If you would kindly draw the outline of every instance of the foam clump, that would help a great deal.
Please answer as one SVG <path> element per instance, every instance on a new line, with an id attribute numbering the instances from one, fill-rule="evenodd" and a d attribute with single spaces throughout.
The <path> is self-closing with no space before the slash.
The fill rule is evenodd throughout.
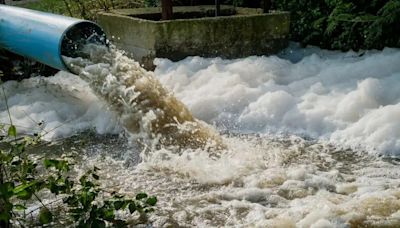
<path id="1" fill-rule="evenodd" d="M 59 73 L 55 77 L 27 79 L 20 83 L 12 82 L 3 83 L 14 123 L 35 128 L 39 120 L 47 120 L 41 126 L 47 131 L 62 123 L 48 134 L 49 138 L 71 135 L 84 130 L 94 129 L 98 132 L 117 133 L 125 126 L 144 135 L 159 131 L 153 125 L 163 112 L 139 96 L 166 98 L 170 102 L 168 87 L 192 112 L 192 118 L 215 124 L 218 130 L 228 130 L 223 140 L 227 147 L 219 152 L 218 158 L 210 156 L 208 148 L 182 148 L 179 153 L 167 147 L 157 147 L 142 151 L 139 147 L 121 151 L 113 143 L 83 157 L 82 166 L 74 166 L 80 174 L 90 167 L 100 167 L 99 173 L 105 186 L 120 193 L 132 195 L 145 189 L 159 198 L 158 208 L 150 219 L 155 227 L 179 226 L 186 227 L 222 227 L 226 226 L 263 227 L 400 227 L 400 173 L 397 159 L 384 159 L 370 154 L 399 155 L 399 124 L 396 120 L 400 113 L 399 66 L 400 50 L 390 49 L 362 53 L 350 52 L 346 53 L 307 48 L 288 50 L 289 54 L 267 57 L 252 57 L 236 60 L 208 59 L 197 57 L 188 58 L 178 63 L 163 59 L 155 60 L 158 65 L 155 73 L 162 83 L 157 83 L 152 74 L 145 71 L 118 52 L 108 56 L 94 51 L 92 61 L 77 59 L 73 64 L 79 69 L 81 78 L 65 73 Z M 9 122 L 5 102 L 0 100 L 0 117 L 2 122 Z M 132 155 L 140 156 L 141 162 L 132 166 L 127 165 Z M 179 130 L 190 132 L 191 125 L 177 124 Z M 369 153 L 359 150 L 342 150 L 341 146 L 367 149 Z M 119 153 L 123 154 L 123 160 L 118 157 Z M 164 107 L 161 102 L 156 107 Z"/>
<path id="2" fill-rule="evenodd" d="M 46 140 L 52 140 L 67 137 L 83 131 L 92 130 L 100 134 L 110 133 L 117 134 L 122 130 L 118 123 L 116 116 L 111 112 L 107 110 L 107 105 L 96 97 L 86 83 L 76 76 L 65 72 L 60 72 L 51 78 L 39 77 L 26 79 L 21 82 L 9 81 L 1 85 L 6 95 L 12 121 L 17 128 L 18 133 L 25 134 L 39 133 Z M 10 119 L 7 110 L 5 99 L 0 99 L 0 123 L 6 125 L 10 124 Z M 2 90 L 0 96 L 3 97 Z"/>
<path id="3" fill-rule="evenodd" d="M 400 99 L 400 91 L 397 87 L 400 83 L 400 50 L 387 48 L 383 51 L 347 52 L 326 51 L 315 48 L 298 49 L 292 46 L 279 56 L 263 57 L 251 57 L 235 60 L 209 59 L 197 57 L 191 57 L 176 63 L 163 59 L 156 59 L 157 68 L 155 72 L 163 84 L 174 91 L 177 97 L 186 104 L 196 117 L 230 131 L 260 133 L 289 133 L 303 135 L 317 139 L 329 141 L 337 145 L 369 150 L 373 153 L 400 155 L 400 122 L 396 121 Z"/>
<path id="4" fill-rule="evenodd" d="M 181 125 L 183 116 L 188 116 L 189 110 L 195 115 L 188 119 L 198 119 L 215 125 L 221 130 L 244 133 L 284 133 L 297 134 L 331 142 L 339 146 L 351 147 L 355 149 L 364 149 L 374 153 L 396 156 L 400 154 L 400 124 L 396 118 L 400 109 L 400 91 L 398 87 L 400 80 L 400 50 L 387 48 L 382 51 L 350 52 L 346 53 L 322 50 L 314 47 L 302 49 L 292 46 L 279 56 L 261 57 L 251 57 L 235 60 L 209 59 L 198 57 L 191 57 L 176 63 L 163 59 L 157 59 L 155 75 L 160 79 L 161 84 L 156 83 L 151 73 L 145 71 L 135 62 L 126 57 L 120 52 L 104 56 L 104 50 L 91 50 L 91 60 L 78 59 L 71 65 L 85 70 L 81 75 L 86 81 L 94 80 L 95 91 L 87 88 L 87 83 L 69 74 L 60 73 L 53 79 L 28 79 L 18 85 L 10 81 L 3 85 L 10 100 L 11 114 L 17 123 L 27 129 L 23 132 L 41 131 L 43 125 L 38 128 L 31 118 L 38 122 L 46 120 L 46 132 L 53 128 L 52 133 L 45 134 L 48 139 L 68 136 L 83 130 L 92 129 L 102 133 L 117 133 L 118 126 L 111 112 L 98 112 L 94 110 L 106 110 L 110 107 L 94 94 L 107 95 L 110 103 L 122 103 L 117 109 L 128 108 L 140 98 L 139 90 L 159 92 L 146 94 L 150 97 L 166 97 L 152 106 L 183 106 L 180 100 L 189 107 L 182 112 L 172 109 L 175 113 L 163 119 L 184 131 L 194 127 L 189 124 Z M 153 119 L 160 115 L 162 109 L 138 107 L 138 111 L 130 121 L 125 114 L 120 116 L 124 121 L 131 122 L 130 126 L 143 133 L 159 124 Z M 39 102 L 47 96 L 44 87 L 52 94 L 57 90 L 67 91 L 69 87 L 75 87 L 74 95 L 58 100 L 47 97 L 44 102 L 49 105 L 40 110 Z M 4 102 L 1 102 L 0 118 L 3 123 L 9 122 Z M 134 86 L 127 86 L 117 81 L 121 79 L 128 83 L 127 74 L 135 78 Z M 71 120 L 65 116 L 74 117 L 73 125 L 64 122 Z M 172 96 L 163 86 L 172 91 L 177 99 Z M 42 89 L 32 92 L 35 85 Z M 88 110 L 92 110 L 88 116 L 83 113 Z M 200 120 L 195 122 L 200 125 L 205 126 Z M 26 110 L 26 104 L 34 104 Z M 64 110 L 62 116 L 57 110 Z M 144 120 L 138 125 L 138 119 Z"/>

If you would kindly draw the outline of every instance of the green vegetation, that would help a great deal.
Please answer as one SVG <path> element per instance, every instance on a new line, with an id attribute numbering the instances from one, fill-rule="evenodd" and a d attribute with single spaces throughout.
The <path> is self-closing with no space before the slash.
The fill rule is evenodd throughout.
<path id="1" fill-rule="evenodd" d="M 275 6 L 277 9 L 290 11 L 292 15 L 291 21 L 292 25 L 291 31 L 293 40 L 302 42 L 304 44 L 310 44 L 317 45 L 323 48 L 346 50 L 352 49 L 356 50 L 361 49 L 371 49 L 375 48 L 380 49 L 387 46 L 392 47 L 400 47 L 400 0 L 359 0 L 361 1 L 348 0 L 275 0 Z"/>
<path id="2" fill-rule="evenodd" d="M 292 16 L 291 21 L 291 32 L 292 40 L 298 41 L 305 45 L 310 44 L 319 46 L 323 48 L 344 50 L 355 49 L 381 49 L 385 47 L 400 47 L 400 0 L 362 0 L 358 1 L 350 0 L 275 0 L 273 8 L 280 10 L 290 11 Z M 87 1 L 79 0 L 42 0 L 38 2 L 25 4 L 24 7 L 90 19 L 93 18 L 96 9 L 108 10 L 114 8 L 129 8 L 143 6 L 154 6 L 159 5 L 159 0 L 132 0 L 128 1 L 116 0 L 91 0 Z M 239 6 L 256 5 L 253 0 L 226 0 L 221 2 L 224 4 L 231 4 Z M 189 4 L 193 1 L 174 1 L 175 5 Z M 263 1 L 258 0 L 260 7 Z"/>
<path id="3" fill-rule="evenodd" d="M 282 10 L 291 12 L 291 39 L 300 42 L 304 45 L 310 44 L 319 46 L 323 48 L 344 50 L 375 49 L 381 49 L 385 47 L 400 47 L 400 0 L 294 0 L 276 0 L 271 2 L 273 3 L 273 9 Z M 258 5 L 261 8 L 263 0 L 225 0 L 224 3 L 229 3 L 240 6 Z"/>
<path id="4" fill-rule="evenodd" d="M 344 50 L 375 49 L 381 49 L 385 47 L 400 47 L 400 0 L 361 0 L 357 1 L 353 0 L 276 0 L 272 3 L 274 9 L 287 11 L 291 12 L 291 39 L 300 42 L 305 45 L 310 44 L 319 46 L 323 48 Z M 232 4 L 238 6 L 262 6 L 264 0 L 224 0 L 221 4 Z M 146 0 L 146 2 L 154 2 L 154 0 Z"/>
<path id="5" fill-rule="evenodd" d="M 38 0 L 40 1 L 27 3 L 18 6 L 41 11 L 48 12 L 87 19 L 93 19 L 97 10 L 108 10 L 116 8 L 133 8 L 145 5 L 144 4 L 143 0 Z"/>
<path id="6" fill-rule="evenodd" d="M 40 136 L 28 137 L 18 137 L 16 128 L 12 123 L 8 128 L 4 125 L 0 126 L 0 227 L 22 226 L 63 225 L 78 227 L 127 227 L 128 225 L 143 224 L 147 223 L 147 214 L 153 211 L 158 199 L 153 196 L 149 196 L 145 193 L 138 193 L 134 199 L 100 188 L 100 177 L 97 173 L 98 168 L 94 167 L 76 179 L 74 174 L 71 170 L 75 158 L 66 156 L 61 159 L 55 159 L 43 157 L 35 160 L 29 150 L 40 143 Z M 131 214 L 137 214 L 138 218 L 134 221 L 126 221 L 116 216 L 116 211 L 125 211 Z M 49 202 L 42 201 L 41 194 L 46 194 L 47 200 L 52 193 L 54 200 Z"/>
<path id="7" fill-rule="evenodd" d="M 31 9 L 37 10 L 54 13 L 57 14 L 68 14 L 68 11 L 66 6 L 63 0 L 41 0 L 37 2 L 31 2 L 25 3 L 19 6 Z"/>

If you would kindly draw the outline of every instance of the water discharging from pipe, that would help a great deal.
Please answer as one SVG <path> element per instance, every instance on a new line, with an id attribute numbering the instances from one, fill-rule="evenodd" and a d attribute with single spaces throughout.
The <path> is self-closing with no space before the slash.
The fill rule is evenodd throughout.
<path id="1" fill-rule="evenodd" d="M 209 125 L 201 121 L 194 118 L 192 114 L 184 104 L 174 97 L 172 93 L 165 89 L 152 73 L 147 71 L 140 66 L 139 63 L 129 58 L 117 49 L 99 45 L 91 44 L 87 44 L 82 50 L 86 58 L 80 57 L 63 57 L 68 68 L 77 74 L 83 79 L 88 82 L 92 89 L 110 105 L 111 109 L 117 113 L 121 120 L 123 127 L 130 133 L 137 136 L 141 139 L 150 139 L 153 144 L 155 139 L 160 145 L 167 146 L 173 146 L 181 148 L 207 148 L 220 149 L 224 147 L 222 140 L 218 133 Z"/>
<path id="2" fill-rule="evenodd" d="M 78 21 L 81 26 L 75 26 L 64 34 L 55 36 L 52 28 L 34 34 L 35 39 L 24 40 L 22 49 L 14 49 L 15 53 L 25 54 L 59 69 L 66 69 L 59 59 L 58 44 L 62 38 L 66 63 L 80 78 L 65 72 L 46 78 L 41 77 L 26 79 L 19 83 L 10 81 L 3 84 L 9 107 L 0 98 L 0 125 L 9 123 L 9 113 L 20 132 L 30 134 L 40 132 L 47 141 L 65 137 L 60 144 L 56 142 L 39 149 L 41 158 L 45 153 L 61 152 L 68 156 L 78 156 L 75 171 L 81 173 L 94 166 L 98 167 L 102 183 L 108 190 L 130 195 L 143 190 L 159 198 L 158 208 L 149 220 L 156 227 L 400 227 L 400 124 L 398 120 L 400 113 L 400 50 L 388 48 L 382 51 L 350 52 L 345 53 L 312 48 L 289 48 L 279 56 L 255 57 L 234 60 L 210 59 L 191 57 L 177 63 L 164 59 L 156 60 L 156 74 L 160 80 L 117 50 L 85 44 L 102 41 L 92 36 L 97 26 Z M 157 145 L 143 150 L 135 139 L 127 143 L 125 136 L 86 134 L 94 128 L 98 134 L 117 134 L 121 129 L 114 116 L 119 116 L 122 126 L 147 145 Z M 19 20 L 28 21 L 38 13 L 19 14 L 10 9 L 9 14 L 0 13 L 0 17 L 8 19 L 23 15 Z M 53 62 L 40 58 L 49 46 L 58 48 L 52 52 L 57 61 Z M 25 24 L 13 19 L 5 31 L 18 32 Z M 215 130 L 195 117 L 218 126 L 218 130 L 227 130 L 223 142 Z M 162 86 L 170 89 L 188 106 L 195 116 L 177 99 Z M 40 15 L 34 24 L 47 25 L 49 21 Z M 14 45 L 16 36 L 2 36 L 6 42 Z M 46 41 L 41 46 L 34 42 L 44 37 Z M 63 18 L 73 25 L 77 25 L 76 20 Z M 117 216 L 131 218 L 127 212 Z M 104 109 L 108 106 L 114 113 Z M 30 211 L 38 206 L 31 205 Z M 58 26 L 65 29 L 65 23 Z"/>
<path id="3" fill-rule="evenodd" d="M 157 59 L 155 74 L 163 86 L 171 90 L 192 111 L 194 116 L 209 123 L 215 123 L 218 130 L 228 132 L 222 136 L 227 149 L 218 151 L 218 159 L 210 155 L 209 149 L 180 148 L 179 153 L 172 147 L 152 147 L 145 151 L 131 140 L 113 134 L 120 133 L 121 125 L 116 123 L 116 112 L 122 120 L 131 115 L 139 121 L 135 133 L 145 139 L 163 139 L 151 135 L 157 128 L 148 130 L 149 124 L 154 123 L 157 108 L 152 108 L 135 97 L 142 80 L 150 80 L 154 76 L 117 51 L 106 52 L 92 48 L 88 58 L 70 60 L 74 67 L 81 70 L 81 78 L 63 71 L 50 78 L 39 77 L 27 79 L 19 83 L 10 81 L 3 84 L 7 95 L 14 124 L 30 128 L 18 128 L 28 133 L 43 132 L 56 148 L 45 146 L 47 150 L 80 156 L 75 167 L 77 174 L 95 166 L 100 168 L 99 175 L 108 190 L 129 195 L 144 191 L 159 197 L 158 207 L 149 219 L 154 227 L 393 227 L 400 227 L 400 151 L 399 134 L 400 93 L 398 87 L 400 80 L 400 49 L 387 49 L 380 51 L 370 51 L 361 56 L 354 52 L 343 53 L 312 48 L 293 48 L 286 50 L 288 56 L 252 57 L 234 60 L 208 59 L 193 56 L 175 64 L 166 59 Z M 0 122 L 7 123 L 8 116 L 4 102 L 0 101 Z M 123 80 L 135 77 L 135 90 L 128 90 Z M 128 97 L 139 103 L 132 107 L 118 101 L 127 101 Z M 39 129 L 33 121 L 44 121 Z M 172 145 L 176 142 L 165 140 L 165 145 Z M 120 216 L 129 219 L 131 215 L 127 213 Z M 391 159 L 381 157 L 391 155 L 396 157 Z M 59 145 L 55 139 L 64 138 Z M 89 134 L 93 129 L 99 134 Z M 169 134 L 154 133 L 165 137 Z M 142 112 L 138 105 L 145 107 Z M 107 107 L 117 112 L 107 111 Z"/>

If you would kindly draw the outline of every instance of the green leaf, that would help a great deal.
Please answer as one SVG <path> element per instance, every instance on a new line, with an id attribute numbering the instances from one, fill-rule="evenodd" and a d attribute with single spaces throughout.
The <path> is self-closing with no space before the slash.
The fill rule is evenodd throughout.
<path id="1" fill-rule="evenodd" d="M 118 227 L 122 228 L 123 227 L 127 227 L 127 222 L 123 220 L 115 220 L 113 221 L 114 227 Z"/>
<path id="2" fill-rule="evenodd" d="M 143 211 L 146 213 L 149 213 L 154 212 L 154 209 L 152 208 L 147 208 Z"/>
<path id="3" fill-rule="evenodd" d="M 354 17 L 354 15 L 347 13 L 341 13 L 343 14 L 339 14 L 335 16 L 335 19 L 341 21 L 351 21 Z"/>
<path id="4" fill-rule="evenodd" d="M 114 206 L 116 210 L 120 210 L 124 205 L 124 201 L 115 201 L 114 204 Z"/>
<path id="5" fill-rule="evenodd" d="M 151 196 L 153 197 L 149 197 L 146 201 L 146 205 L 147 204 L 151 206 L 155 206 L 157 202 L 157 198 L 155 196 Z"/>
<path id="6" fill-rule="evenodd" d="M 325 31 L 325 32 L 328 36 L 332 34 L 339 25 L 339 24 L 337 20 L 329 20 L 329 22 Z"/>
<path id="7" fill-rule="evenodd" d="M 58 160 L 50 159 L 45 159 L 43 163 L 44 163 L 44 165 L 46 168 L 53 167 L 57 166 L 58 162 Z"/>
<path id="8" fill-rule="evenodd" d="M 33 181 L 31 182 L 27 182 L 29 183 L 18 185 L 20 186 L 15 187 L 14 191 L 13 189 L 14 194 L 17 194 L 22 191 L 26 190 L 26 189 L 31 187 L 35 185 L 36 183 L 37 185 L 37 181 Z"/>
<path id="9" fill-rule="evenodd" d="M 129 210 L 131 214 L 135 212 L 137 208 L 136 209 L 136 204 L 133 202 L 132 201 L 129 205 Z"/>
<path id="10" fill-rule="evenodd" d="M 51 212 L 45 207 L 44 207 L 40 210 L 39 215 L 39 222 L 42 224 L 47 224 L 51 222 L 53 217 Z"/>
<path id="11" fill-rule="evenodd" d="M 88 192 L 84 192 L 81 194 L 80 201 L 81 203 L 84 208 L 88 208 L 89 207 L 91 203 L 90 198 Z"/>
<path id="12" fill-rule="evenodd" d="M 11 218 L 11 213 L 7 211 L 3 212 L 1 212 L 0 215 L 0 221 L 6 222 L 8 223 Z"/>
<path id="13" fill-rule="evenodd" d="M 16 204 L 16 206 L 15 204 L 13 208 L 18 211 L 22 211 L 28 209 L 26 207 L 20 204 Z"/>
<path id="14" fill-rule="evenodd" d="M 136 195 L 136 199 L 139 200 L 143 199 L 148 197 L 149 196 L 145 193 L 139 193 Z"/>
<path id="15" fill-rule="evenodd" d="M 87 180 L 87 176 L 86 175 L 82 175 L 79 180 L 81 185 L 84 186 L 85 186 L 86 180 Z"/>
<path id="16" fill-rule="evenodd" d="M 14 190 L 14 183 L 10 182 L 6 182 L 2 184 L 0 184 L 0 194 L 1 198 L 6 199 L 11 198 L 13 196 Z"/>
<path id="17" fill-rule="evenodd" d="M 327 17 L 322 17 L 314 21 L 312 25 L 314 29 L 320 29 L 323 25 L 327 19 Z"/>
<path id="18" fill-rule="evenodd" d="M 22 184 L 14 188 L 13 192 L 18 198 L 23 200 L 27 200 L 31 198 L 33 193 L 34 193 L 34 188 L 31 187 L 37 184 L 37 181 L 33 181 L 25 184 Z"/>
<path id="19" fill-rule="evenodd" d="M 43 163 L 44 163 L 45 168 L 47 168 L 54 167 L 56 170 L 61 171 L 65 171 L 65 172 L 69 170 L 69 166 L 67 161 L 63 160 L 47 159 L 45 159 Z"/>
<path id="20" fill-rule="evenodd" d="M 109 209 L 105 211 L 104 212 L 103 218 L 108 221 L 112 221 L 115 217 L 114 211 L 113 209 Z"/>
<path id="21" fill-rule="evenodd" d="M 16 194 L 19 199 L 25 200 L 29 200 L 32 196 L 33 192 L 31 191 L 25 190 L 21 190 L 23 191 L 20 191 Z"/>
<path id="22" fill-rule="evenodd" d="M 80 222 L 79 223 L 76 227 L 79 228 L 91 228 L 91 223 L 90 225 L 91 220 L 85 221 L 86 220 L 79 218 L 81 217 L 76 217 L 75 220 Z"/>
<path id="23" fill-rule="evenodd" d="M 0 161 L 2 161 L 2 163 L 7 163 L 11 162 L 14 158 L 14 156 L 12 154 L 0 153 Z"/>
<path id="24" fill-rule="evenodd" d="M 25 144 L 23 143 L 19 144 L 17 144 L 15 148 L 16 148 L 19 153 L 21 153 L 25 151 Z"/>
<path id="25" fill-rule="evenodd" d="M 4 202 L 6 203 L 1 205 L 2 209 L 0 213 L 0 222 L 2 221 L 6 223 L 9 223 L 12 217 L 12 213 L 11 215 L 13 205 L 9 202 Z"/>
<path id="26" fill-rule="evenodd" d="M 92 176 L 95 180 L 99 180 L 99 176 L 97 174 L 93 173 Z"/>
<path id="27" fill-rule="evenodd" d="M 106 223 L 102 220 L 101 220 L 98 219 L 94 220 L 91 227 L 96 228 L 104 228 L 106 227 Z"/>
<path id="28" fill-rule="evenodd" d="M 77 197 L 74 195 L 70 195 L 72 196 L 69 196 L 63 199 L 63 203 L 66 203 L 68 206 L 73 207 L 78 207 L 79 204 L 78 201 Z"/>
<path id="29" fill-rule="evenodd" d="M 10 137 L 14 137 L 14 139 L 17 135 L 16 127 L 13 125 L 11 125 L 8 130 L 8 136 Z"/>
<path id="30" fill-rule="evenodd" d="M 50 182 L 48 186 L 48 188 L 51 192 L 52 193 L 56 194 L 57 196 L 59 193 L 59 189 L 57 185 L 56 186 L 55 182 Z"/>

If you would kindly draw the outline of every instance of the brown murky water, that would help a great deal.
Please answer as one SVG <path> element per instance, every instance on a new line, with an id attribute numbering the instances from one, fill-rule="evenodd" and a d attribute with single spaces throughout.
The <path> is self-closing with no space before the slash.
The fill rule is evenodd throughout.
<path id="1" fill-rule="evenodd" d="M 147 137 L 152 140 L 157 139 L 160 144 L 164 146 L 172 146 L 180 148 L 197 148 L 214 147 L 219 150 L 224 147 L 222 140 L 214 129 L 203 122 L 194 118 L 192 114 L 183 103 L 176 99 L 174 95 L 163 87 L 153 73 L 147 71 L 136 62 L 114 49 L 95 45 L 87 46 L 90 60 L 79 58 L 64 58 L 69 66 L 83 79 L 87 81 L 95 93 L 105 100 L 110 107 L 121 119 L 122 126 L 129 132 L 142 138 Z"/>

